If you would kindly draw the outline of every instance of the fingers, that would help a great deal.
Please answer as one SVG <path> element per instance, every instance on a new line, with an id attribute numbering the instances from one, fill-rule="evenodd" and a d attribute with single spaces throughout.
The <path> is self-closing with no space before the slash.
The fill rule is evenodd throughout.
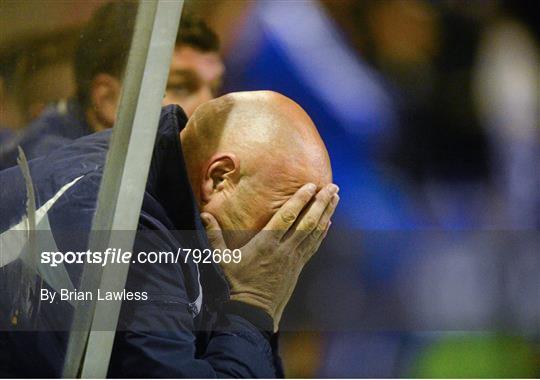
<path id="1" fill-rule="evenodd" d="M 221 229 L 218 222 L 212 214 L 204 212 L 206 213 L 201 213 L 201 219 L 205 227 L 209 241 L 213 249 L 221 249 L 223 250 L 227 248 Z"/>
<path id="2" fill-rule="evenodd" d="M 288 237 L 288 241 L 294 246 L 297 246 L 305 240 L 314 236 L 320 236 L 324 230 L 330 218 L 334 211 L 339 199 L 337 195 L 339 188 L 334 184 L 330 184 L 326 186 L 316 195 L 315 200 L 299 219 L 297 225 L 296 230 Z M 320 232 L 316 232 L 319 228 Z"/>
<path id="3" fill-rule="evenodd" d="M 330 201 L 330 202 L 324 211 L 322 216 L 317 227 L 311 233 L 311 238 L 316 241 L 322 239 L 323 235 L 328 229 L 331 222 L 330 220 L 333 215 L 338 204 L 340 199 L 338 194 L 334 194 Z"/>
<path id="4" fill-rule="evenodd" d="M 330 227 L 332 223 L 330 219 L 334 213 L 337 206 L 339 202 L 339 197 L 336 193 L 332 198 L 324 213 L 318 226 L 310 235 L 305 238 L 299 246 L 299 250 L 306 263 L 318 249 L 326 236 Z"/>
<path id="5" fill-rule="evenodd" d="M 316 185 L 312 184 L 306 184 L 297 191 L 273 216 L 264 229 L 268 231 L 272 231 L 275 237 L 280 240 L 294 224 L 300 214 L 304 208 L 309 202 L 315 194 L 316 190 Z"/>
<path id="6" fill-rule="evenodd" d="M 332 220 L 331 222 L 330 220 L 321 238 L 321 242 L 325 239 L 330 228 L 332 224 Z"/>

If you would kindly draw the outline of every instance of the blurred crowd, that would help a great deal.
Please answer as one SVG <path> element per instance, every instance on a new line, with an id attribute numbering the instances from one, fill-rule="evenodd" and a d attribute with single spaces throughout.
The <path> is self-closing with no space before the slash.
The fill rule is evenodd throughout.
<path id="1" fill-rule="evenodd" d="M 534 377 L 540 375 L 540 109 L 540 26 L 533 2 L 500 0 L 444 1 L 412 0 L 300 0 L 296 1 L 200 0 L 186 2 L 163 104 L 179 103 L 189 115 L 201 103 L 225 92 L 263 89 L 279 91 L 299 103 L 314 120 L 330 152 L 335 182 L 340 185 L 341 204 L 327 241 L 307 268 L 287 309 L 282 328 L 282 352 L 289 377 L 384 377 L 407 376 L 434 377 Z M 1 2 L 0 13 L 3 23 L 0 41 L 0 169 L 15 165 L 19 144 L 30 158 L 40 156 L 78 137 L 113 126 L 135 15 L 135 3 L 128 1 L 50 1 Z"/>

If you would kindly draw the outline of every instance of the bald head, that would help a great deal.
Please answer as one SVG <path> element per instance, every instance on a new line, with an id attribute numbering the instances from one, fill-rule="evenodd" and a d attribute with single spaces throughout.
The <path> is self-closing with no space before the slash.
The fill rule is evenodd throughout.
<path id="1" fill-rule="evenodd" d="M 203 210 L 215 214 L 217 210 L 205 210 L 213 207 L 213 200 L 230 201 L 227 209 L 230 213 L 234 207 L 236 217 L 246 218 L 252 202 L 258 202 L 257 207 L 261 209 L 261 215 L 254 215 L 249 226 L 233 223 L 235 228 L 259 228 L 291 196 L 303 185 L 311 182 L 321 187 L 332 181 L 331 167 L 327 151 L 312 121 L 303 109 L 289 98 L 274 92 L 266 91 L 232 93 L 210 101 L 197 108 L 181 135 L 182 143 L 190 177 L 195 194 Z M 221 215 L 223 220 L 233 215 Z M 239 197 L 232 196 L 235 191 Z M 212 200 L 221 191 L 220 196 Z"/>
<path id="2" fill-rule="evenodd" d="M 281 172 L 286 171 L 297 177 L 299 182 L 305 181 L 323 184 L 331 182 L 331 170 L 328 154 L 315 126 L 305 111 L 295 102 L 279 93 L 267 91 L 232 93 L 210 101 L 199 107 L 190 120 L 186 131 L 195 134 L 197 161 L 203 161 L 218 152 L 233 152 L 242 160 L 242 173 L 253 174 L 277 166 Z"/>

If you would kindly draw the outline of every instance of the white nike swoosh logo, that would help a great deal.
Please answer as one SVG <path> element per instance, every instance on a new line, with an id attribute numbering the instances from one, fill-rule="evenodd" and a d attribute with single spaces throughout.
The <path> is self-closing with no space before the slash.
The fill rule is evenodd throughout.
<path id="1" fill-rule="evenodd" d="M 0 234 L 0 268 L 20 258 L 23 262 L 29 260 L 28 245 L 29 218 L 26 214 L 20 222 L 15 225 L 8 230 Z M 47 213 L 64 193 L 79 181 L 84 176 L 80 176 L 61 187 L 55 195 L 35 211 L 35 228 L 40 234 L 36 234 L 38 251 L 58 251 L 50 226 Z M 69 289 L 73 289 L 72 283 L 64 266 L 52 267 L 50 265 L 42 264 L 40 260 L 37 260 L 37 268 L 40 275 L 49 285 L 57 291 L 64 288 Z"/>

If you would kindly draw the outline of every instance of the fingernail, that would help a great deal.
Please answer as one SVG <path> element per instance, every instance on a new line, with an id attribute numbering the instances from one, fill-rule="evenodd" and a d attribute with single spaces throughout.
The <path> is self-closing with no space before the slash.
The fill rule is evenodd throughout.
<path id="1" fill-rule="evenodd" d="M 328 232 L 332 224 L 332 221 L 331 220 L 329 221 L 328 222 L 325 229 L 325 234 Z"/>
<path id="2" fill-rule="evenodd" d="M 202 213 L 201 215 L 200 213 L 201 220 L 205 228 L 206 226 L 207 228 L 209 221 L 208 216 L 204 213 Z"/>
<path id="3" fill-rule="evenodd" d="M 307 188 L 308 191 L 313 194 L 316 192 L 316 188 L 317 188 L 315 184 L 311 183 L 309 183 L 306 188 Z"/>
<path id="4" fill-rule="evenodd" d="M 333 184 L 331 184 L 329 188 L 329 190 L 331 194 L 335 194 L 339 191 L 339 187 L 337 185 Z"/>

